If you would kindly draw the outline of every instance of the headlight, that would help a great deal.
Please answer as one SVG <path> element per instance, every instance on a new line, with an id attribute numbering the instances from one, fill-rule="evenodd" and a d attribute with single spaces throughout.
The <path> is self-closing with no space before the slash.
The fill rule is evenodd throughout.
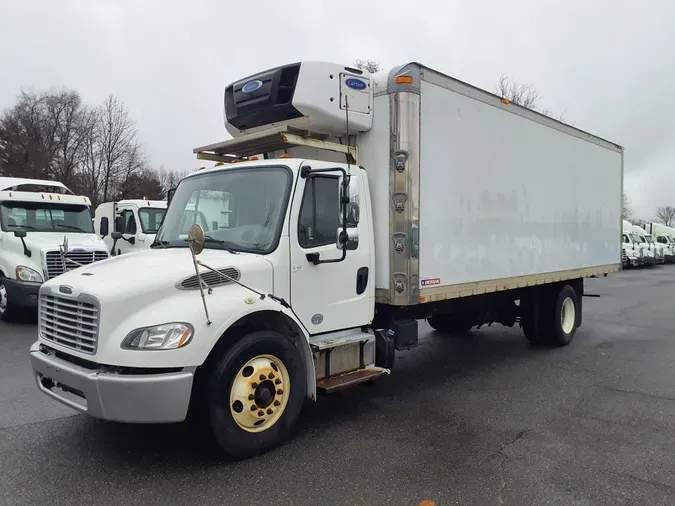
<path id="1" fill-rule="evenodd" d="M 42 283 L 43 281 L 42 275 L 33 269 L 25 266 L 17 266 L 15 271 L 17 280 L 32 282 L 37 282 Z"/>
<path id="2" fill-rule="evenodd" d="M 190 324 L 184 323 L 166 323 L 166 324 L 136 329 L 131 332 L 126 336 L 121 345 L 122 349 L 137 350 L 167 350 L 180 348 L 188 344 L 191 340 L 194 333 L 194 329 Z"/>

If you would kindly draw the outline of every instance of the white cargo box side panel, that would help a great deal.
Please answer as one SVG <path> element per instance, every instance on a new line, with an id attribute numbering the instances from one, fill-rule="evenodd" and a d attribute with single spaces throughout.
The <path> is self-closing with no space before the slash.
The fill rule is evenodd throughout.
<path id="1" fill-rule="evenodd" d="M 620 245 L 622 174 L 622 152 L 562 132 L 532 120 L 436 85 L 423 81 L 421 89 L 420 230 L 420 286 L 451 285 L 606 265 L 616 265 L 620 258 Z"/>
<path id="2" fill-rule="evenodd" d="M 358 137 L 358 143 L 360 164 L 366 169 L 370 188 L 374 227 L 375 261 L 375 286 L 379 289 L 389 289 L 390 273 L 389 265 L 390 237 L 390 210 L 391 206 L 389 181 L 390 163 L 390 114 L 389 95 L 384 94 L 374 98 L 375 103 L 372 129 Z"/>

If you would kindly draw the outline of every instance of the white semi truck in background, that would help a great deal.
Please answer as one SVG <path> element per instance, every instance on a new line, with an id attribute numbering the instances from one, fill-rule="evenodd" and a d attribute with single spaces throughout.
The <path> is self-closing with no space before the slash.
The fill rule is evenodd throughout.
<path id="1" fill-rule="evenodd" d="M 154 241 L 157 232 L 161 223 L 168 204 L 167 200 L 130 199 L 113 202 L 107 202 L 99 205 L 95 210 L 94 223 L 95 231 L 105 242 L 113 256 L 149 248 Z"/>
<path id="2" fill-rule="evenodd" d="M 665 262 L 670 263 L 675 262 L 675 229 L 660 223 L 653 222 L 645 224 L 645 228 L 654 240 L 656 242 L 664 248 Z"/>
<path id="3" fill-rule="evenodd" d="M 665 263 L 665 254 L 663 246 L 655 242 L 652 236 L 643 228 L 636 224 L 633 227 L 636 233 L 640 238 L 642 240 L 645 247 L 649 252 L 655 264 L 661 264 Z"/>
<path id="4" fill-rule="evenodd" d="M 90 210 L 91 203 L 87 197 L 76 195 L 60 182 L 23 178 L 0 177 L 0 318 L 4 320 L 14 320 L 24 312 L 37 309 L 39 289 L 42 283 L 79 266 L 108 258 L 108 251 L 105 245 L 94 232 Z"/>
<path id="5" fill-rule="evenodd" d="M 624 267 L 639 267 L 644 265 L 644 253 L 641 241 L 635 232 L 634 232 L 632 224 L 626 220 L 622 220 L 622 254 Z"/>
<path id="6" fill-rule="evenodd" d="M 175 189 L 153 248 L 131 255 L 123 255 L 45 283 L 40 290 L 40 310 L 54 319 L 42 321 L 30 357 L 39 389 L 56 400 L 98 418 L 135 423 L 180 422 L 189 417 L 204 422 L 227 455 L 245 457 L 265 452 L 287 439 L 306 399 L 372 380 L 393 371 L 396 351 L 417 345 L 420 319 L 444 334 L 468 333 L 472 327 L 495 323 L 520 327 L 531 343 L 559 346 L 570 344 L 582 320 L 583 278 L 617 271 L 621 266 L 623 148 L 414 62 L 374 74 L 333 63 L 303 62 L 266 70 L 229 85 L 225 91 L 226 128 L 235 138 L 195 149 L 198 158 L 225 163 L 186 176 Z M 65 317 L 74 308 L 82 323 L 55 333 L 53 322 Z"/>

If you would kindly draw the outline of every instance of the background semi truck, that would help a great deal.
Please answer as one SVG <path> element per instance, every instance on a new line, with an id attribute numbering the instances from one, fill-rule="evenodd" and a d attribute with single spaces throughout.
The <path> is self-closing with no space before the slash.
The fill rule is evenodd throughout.
<path id="1" fill-rule="evenodd" d="M 496 323 L 520 327 L 533 344 L 569 345 L 582 321 L 583 277 L 610 273 L 621 268 L 623 148 L 413 62 L 375 75 L 334 63 L 304 62 L 266 70 L 231 84 L 225 91 L 226 129 L 236 138 L 194 149 L 200 159 L 224 163 L 186 176 L 177 186 L 152 249 L 111 259 L 43 285 L 40 309 L 56 300 L 60 306 L 76 305 L 89 315 L 88 323 L 57 339 L 44 324 L 30 353 L 38 386 L 44 393 L 83 412 L 110 420 L 144 423 L 184 421 L 187 417 L 206 423 L 225 453 L 239 458 L 264 452 L 286 440 L 299 415 L 305 398 L 374 380 L 393 371 L 396 351 L 417 345 L 420 319 L 446 334 L 466 333 L 474 326 Z"/>
<path id="2" fill-rule="evenodd" d="M 107 258 L 108 251 L 103 242 L 96 237 L 92 224 L 89 198 L 76 195 L 60 182 L 21 178 L 0 177 L 0 319 L 12 320 L 29 310 L 35 311 L 38 305 L 38 291 L 42 283 L 78 266 Z"/>
<path id="3" fill-rule="evenodd" d="M 167 201 L 163 200 L 133 199 L 129 199 L 116 202 L 107 202 L 99 205 L 96 209 L 94 219 L 94 225 L 96 232 L 104 241 L 113 255 L 123 254 L 148 248 L 153 243 L 167 207 Z M 120 237 L 113 232 L 117 232 L 122 235 Z"/>

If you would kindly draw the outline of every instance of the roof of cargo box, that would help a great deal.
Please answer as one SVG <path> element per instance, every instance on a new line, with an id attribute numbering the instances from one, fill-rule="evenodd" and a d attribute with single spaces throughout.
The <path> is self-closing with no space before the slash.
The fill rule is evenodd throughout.
<path id="1" fill-rule="evenodd" d="M 505 98 L 477 87 L 448 75 L 418 62 L 411 62 L 394 67 L 388 71 L 380 72 L 373 75 L 375 96 L 400 92 L 420 93 L 422 80 L 489 104 L 553 128 L 557 130 L 594 143 L 615 151 L 622 152 L 624 148 L 618 144 L 565 123 L 537 111 L 509 101 Z M 377 79 L 386 76 L 386 83 Z"/>

